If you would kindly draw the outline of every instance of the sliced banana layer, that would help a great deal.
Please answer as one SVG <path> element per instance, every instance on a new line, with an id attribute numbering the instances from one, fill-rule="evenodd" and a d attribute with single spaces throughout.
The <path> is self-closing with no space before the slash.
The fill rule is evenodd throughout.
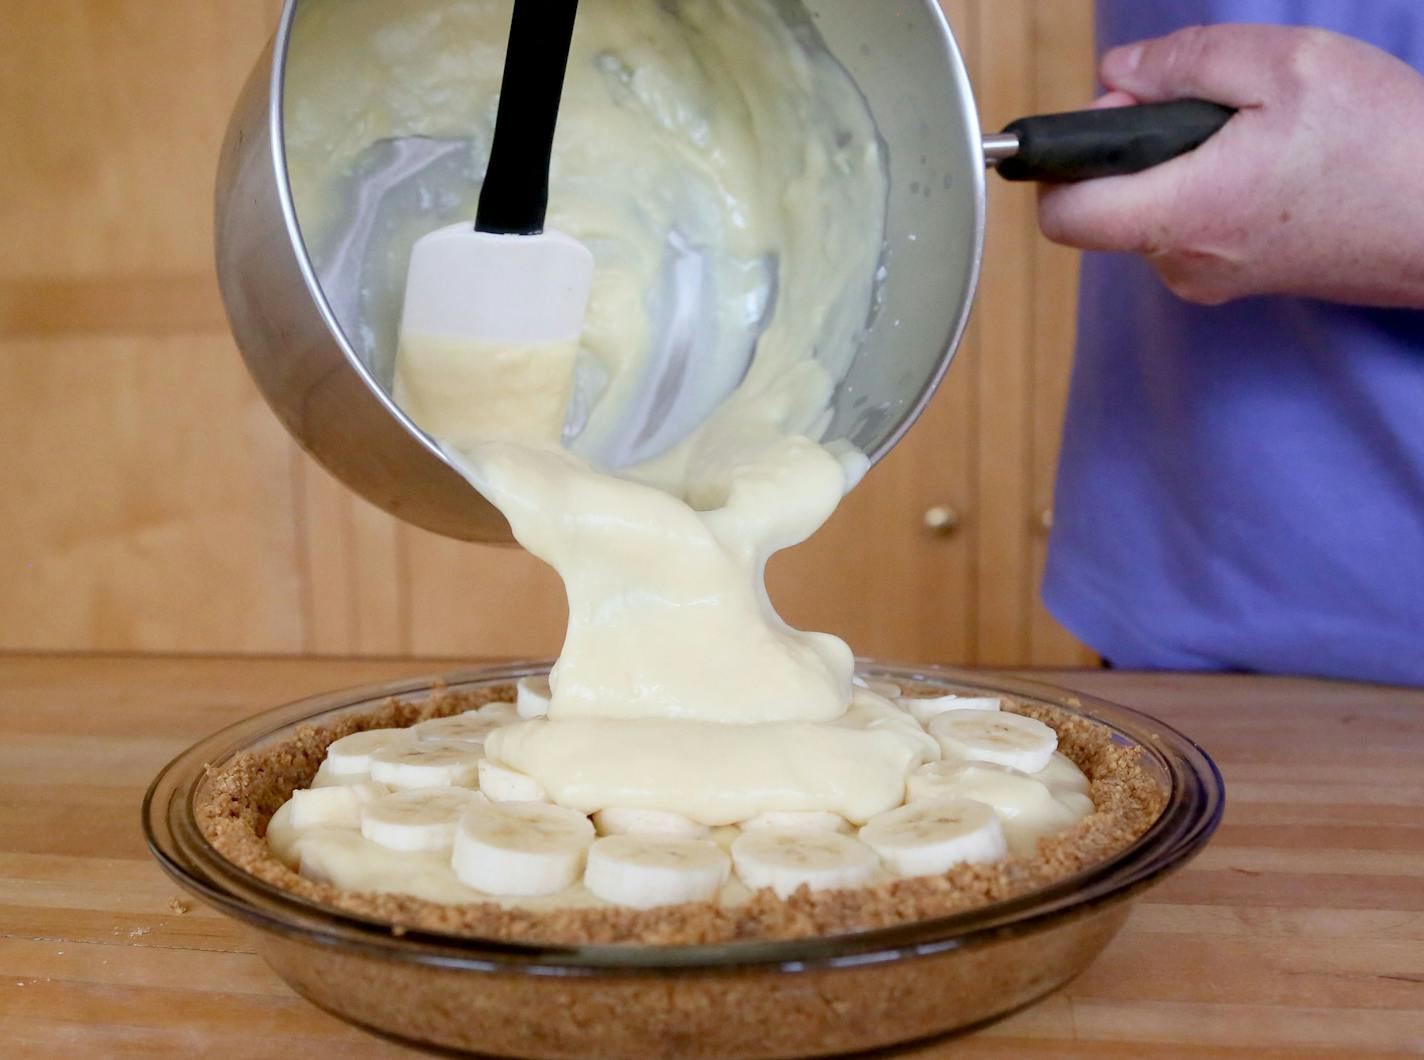
<path id="1" fill-rule="evenodd" d="M 861 829 L 859 835 L 898 875 L 911 877 L 941 874 L 956 864 L 993 862 L 1004 858 L 1008 852 L 1005 836 L 994 810 L 986 804 L 966 799 L 932 800 L 910 804 L 877 816 Z"/>
<path id="2" fill-rule="evenodd" d="M 934 761 L 941 757 L 941 751 L 937 741 L 925 731 L 924 727 L 895 701 L 863 689 L 855 694 L 844 715 L 832 724 L 870 731 L 894 732 L 905 746 L 913 748 L 920 762 Z"/>
<path id="3" fill-rule="evenodd" d="M 549 802 L 547 794 L 539 782 L 524 774 L 508 768 L 489 759 L 481 759 L 478 765 L 479 790 L 494 802 Z"/>
<path id="4" fill-rule="evenodd" d="M 815 831 L 844 832 L 849 830 L 849 823 L 838 814 L 827 811 L 766 811 L 740 823 L 740 828 L 749 831 L 771 828 L 805 829 Z"/>
<path id="5" fill-rule="evenodd" d="M 389 746 L 400 746 L 414 742 L 414 736 L 410 729 L 387 728 L 369 730 L 352 734 L 335 741 L 327 749 L 327 754 L 321 769 L 334 775 L 353 775 L 368 774 L 371 769 L 372 759 L 375 753 Z"/>
<path id="6" fill-rule="evenodd" d="M 926 726 L 938 715 L 951 710 L 997 711 L 1001 709 L 1001 700 L 996 697 L 983 697 L 950 694 L 946 695 L 922 698 L 902 697 L 897 700 L 898 704 L 907 711 L 921 724 Z"/>
<path id="7" fill-rule="evenodd" d="M 803 885 L 814 891 L 862 886 L 871 880 L 879 865 L 879 859 L 870 847 L 849 836 L 825 830 L 782 828 L 767 828 L 742 833 L 732 844 L 731 852 L 737 873 L 745 884 L 752 889 L 771 888 L 780 898 L 787 898 Z"/>
<path id="8" fill-rule="evenodd" d="M 582 813 L 544 803 L 490 803 L 469 807 L 457 825 L 451 860 L 456 876 L 468 886 L 485 893 L 502 896 L 534 896 L 554 894 L 573 884 L 579 877 L 586 851 L 594 838 L 594 827 Z"/>
<path id="9" fill-rule="evenodd" d="M 668 836 L 696 839 L 706 836 L 709 831 L 707 827 L 683 815 L 667 811 L 643 809 L 609 808 L 592 814 L 592 819 L 598 833 L 603 836 L 629 835 Z"/>
<path id="10" fill-rule="evenodd" d="M 318 882 L 349 889 L 374 890 L 376 881 L 386 878 L 396 878 L 405 865 L 403 856 L 373 846 L 356 831 L 325 828 L 302 831 L 293 837 L 291 847 L 300 875 Z"/>
<path id="11" fill-rule="evenodd" d="M 973 763 L 957 759 L 947 759 L 920 767 L 907 777 L 906 792 L 907 802 L 916 802 L 934 799 L 951 799 L 965 797 L 962 783 L 966 768 L 976 765 L 980 765 L 1014 775 L 1026 777 L 1030 775 L 1014 769 L 989 763 Z"/>
<path id="12" fill-rule="evenodd" d="M 998 816 L 1011 850 L 1016 853 L 1032 854 L 1039 838 L 1066 829 L 1092 811 L 1092 801 L 1073 791 L 1055 792 L 1037 777 L 1008 767 L 986 762 L 964 762 L 942 761 L 919 769 L 908 778 L 907 789 L 911 801 L 935 799 L 971 799 L 990 805 Z"/>
<path id="13" fill-rule="evenodd" d="M 410 742 L 403 745 L 388 745 L 371 756 L 371 778 L 399 790 L 433 787 L 461 786 L 472 787 L 476 783 L 481 755 L 480 749 L 464 741 L 431 740 L 423 742 Z"/>
<path id="14" fill-rule="evenodd" d="M 403 894 L 449 904 L 473 900 L 472 892 L 457 881 L 448 867 L 448 852 L 391 851 L 370 841 L 354 830 L 316 829 L 298 833 L 295 843 L 299 872 L 308 878 L 350 890 Z"/>
<path id="15" fill-rule="evenodd" d="M 517 692 L 516 709 L 519 717 L 526 720 L 547 716 L 552 694 L 547 676 L 531 676 L 518 679 L 516 687 Z"/>
<path id="16" fill-rule="evenodd" d="M 310 784 L 310 789 L 317 789 L 336 786 L 358 785 L 370 782 L 369 772 L 344 774 L 332 772 L 324 762 L 318 769 Z"/>
<path id="17" fill-rule="evenodd" d="M 641 909 L 714 898 L 729 876 L 731 863 L 727 854 L 713 841 L 670 836 L 616 835 L 597 839 L 589 849 L 583 883 L 597 896 L 613 904 Z"/>
<path id="18" fill-rule="evenodd" d="M 866 678 L 857 674 L 852 677 L 852 684 L 890 700 L 894 700 L 901 696 L 903 690 L 899 685 L 882 679 Z"/>
<path id="19" fill-rule="evenodd" d="M 360 816 L 359 829 L 364 837 L 388 849 L 403 851 L 423 851 L 449 849 L 453 844 L 457 822 L 465 810 L 486 800 L 479 793 L 468 788 L 450 787 L 428 787 L 395 792 L 376 799 L 365 806 Z"/>
<path id="20" fill-rule="evenodd" d="M 1052 789 L 1061 792 L 1065 791 L 1087 796 L 1091 794 L 1091 781 L 1074 762 L 1061 752 L 1055 751 L 1046 765 L 1034 775 Z"/>
<path id="21" fill-rule="evenodd" d="M 481 747 L 489 733 L 503 725 L 515 723 L 520 719 L 513 705 L 506 703 L 492 703 L 483 707 L 447 717 L 425 721 L 414 726 L 413 731 L 418 742 L 460 741 Z"/>
<path id="22" fill-rule="evenodd" d="M 887 683 L 862 680 L 848 710 L 834 725 L 902 734 L 912 770 L 899 797 L 910 802 L 871 817 L 857 833 L 842 814 L 821 810 L 767 810 L 716 832 L 685 814 L 660 809 L 607 807 L 588 817 L 578 809 L 556 805 L 538 779 L 508 766 L 496 743 L 485 758 L 484 739 L 501 729 L 543 728 L 522 720 L 548 710 L 547 680 L 521 680 L 519 704 L 498 703 L 404 729 L 369 730 L 334 742 L 310 789 L 296 792 L 269 823 L 269 841 L 280 857 L 309 875 L 349 887 L 427 895 L 442 901 L 475 901 L 470 892 L 514 899 L 556 895 L 583 878 L 587 889 L 570 892 L 573 900 L 643 908 L 716 898 L 733 869 L 751 889 L 769 888 L 784 899 L 803 886 L 818 890 L 863 886 L 888 871 L 901 876 L 935 875 L 959 863 L 996 861 L 1013 851 L 1030 852 L 1039 837 L 1064 828 L 1093 811 L 1087 777 L 1057 749 L 1057 733 L 1035 719 L 1001 710 L 998 698 L 954 695 L 915 699 Z"/>
<path id="23" fill-rule="evenodd" d="M 1057 735 L 1052 728 L 1032 718 L 1011 713 L 970 710 L 950 710 L 940 714 L 930 722 L 929 731 L 939 742 L 945 758 L 962 760 L 990 762 L 1011 767 L 1026 773 L 1036 773 L 1048 764 L 1057 746 Z"/>
<path id="24" fill-rule="evenodd" d="M 373 801 L 387 794 L 389 789 L 383 785 L 363 782 L 293 791 L 291 795 L 288 822 L 292 828 L 303 829 L 319 827 L 359 828 L 363 809 Z"/>

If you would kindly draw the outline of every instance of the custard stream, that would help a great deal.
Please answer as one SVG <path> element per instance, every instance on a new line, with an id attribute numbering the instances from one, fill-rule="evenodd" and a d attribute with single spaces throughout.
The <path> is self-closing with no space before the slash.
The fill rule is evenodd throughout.
<path id="1" fill-rule="evenodd" d="M 509 521 L 517 541 L 560 573 L 571 613 L 546 718 L 500 729 L 485 744 L 489 758 L 536 778 L 555 803 L 589 813 L 609 807 L 675 811 L 709 826 L 734 823 L 768 810 L 831 810 L 858 824 L 903 802 L 908 772 L 939 755 L 934 742 L 879 696 L 852 692 L 852 652 L 833 635 L 795 631 L 775 613 L 763 583 L 769 556 L 807 538 L 827 520 L 866 464 L 859 454 L 834 455 L 818 443 L 833 387 L 827 366 L 848 355 L 867 316 L 884 223 L 886 175 L 868 108 L 843 70 L 764 0 L 701 0 L 671 6 L 633 0 L 582 9 L 554 163 L 551 223 L 588 244 L 598 262 L 587 332 L 579 344 L 503 350 L 438 335 L 402 333 L 395 373 L 397 400 Z M 647 404 L 636 380 L 649 352 L 664 247 L 673 233 L 692 239 L 716 268 L 707 328 L 742 343 L 710 343 L 702 356 L 736 358 L 765 306 L 772 306 L 745 378 L 694 434 L 652 459 L 613 474 L 578 453 L 607 453 L 605 441 Z M 560 441 L 568 405 L 591 358 L 612 380 L 594 399 L 587 427 L 567 449 Z M 776 262 L 777 282 L 767 280 L 765 262 Z"/>

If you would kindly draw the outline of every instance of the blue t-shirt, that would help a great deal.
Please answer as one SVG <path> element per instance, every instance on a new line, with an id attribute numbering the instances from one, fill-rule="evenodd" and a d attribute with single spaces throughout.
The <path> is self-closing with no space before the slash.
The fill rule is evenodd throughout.
<path id="1" fill-rule="evenodd" d="M 1424 312 L 1368 309 L 1290 298 L 1255 298 L 1209 309 L 1172 297 L 1148 266 L 1135 256 L 1090 254 L 1084 262 L 1079 340 L 1057 483 L 1055 522 L 1043 592 L 1048 607 L 1065 625 L 1115 664 L 1130 668 L 1264 671 L 1424 685 Z M 1107 47 L 1201 23 L 1250 21 L 1321 26 L 1367 40 L 1424 70 L 1424 0 L 1098 0 L 1100 44 Z M 1410 173 L 1393 193 L 1424 195 L 1420 175 Z"/>

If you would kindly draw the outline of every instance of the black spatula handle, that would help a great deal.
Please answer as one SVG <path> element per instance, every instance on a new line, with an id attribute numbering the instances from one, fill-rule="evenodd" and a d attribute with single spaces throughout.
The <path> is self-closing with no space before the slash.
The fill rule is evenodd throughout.
<path id="1" fill-rule="evenodd" d="M 1204 100 L 1184 100 L 1172 102 L 1083 111 L 1025 118 L 1011 124 L 1003 131 L 1018 137 L 1018 153 L 997 163 L 999 174 L 1008 180 L 1062 183 L 1137 173 L 1193 151 L 1217 132 L 1237 113 L 1231 108 Z"/>
<path id="2" fill-rule="evenodd" d="M 492 233 L 534 235 L 543 230 L 548 201 L 549 165 L 578 0 L 515 0 L 491 154 L 477 209 L 476 230 Z"/>

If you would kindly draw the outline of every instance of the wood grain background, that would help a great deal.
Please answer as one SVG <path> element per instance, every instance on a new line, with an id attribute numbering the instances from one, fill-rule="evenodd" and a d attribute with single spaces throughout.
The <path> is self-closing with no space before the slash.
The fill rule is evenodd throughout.
<path id="1" fill-rule="evenodd" d="M 247 378 L 227 331 L 211 267 L 211 188 L 219 143 L 235 93 L 276 22 L 279 0 L 5 0 L 0 14 L 0 400 L 0 650 L 89 650 L 400 655 L 547 654 L 556 651 L 565 612 L 557 579 L 523 552 L 449 542 L 399 524 L 348 494 L 291 444 Z M 772 596 L 792 622 L 844 634 L 859 652 L 887 657 L 1001 665 L 1081 663 L 1091 658 L 1036 602 L 1073 334 L 1076 259 L 1036 235 L 1032 190 L 994 183 L 987 269 L 972 331 L 931 411 L 814 541 L 772 563 Z M 1081 105 L 1092 90 L 1091 0 L 944 0 L 970 62 L 986 127 L 997 128 L 1023 114 Z M 961 515 L 958 530 L 942 537 L 924 527 L 926 509 L 948 504 Z"/>

